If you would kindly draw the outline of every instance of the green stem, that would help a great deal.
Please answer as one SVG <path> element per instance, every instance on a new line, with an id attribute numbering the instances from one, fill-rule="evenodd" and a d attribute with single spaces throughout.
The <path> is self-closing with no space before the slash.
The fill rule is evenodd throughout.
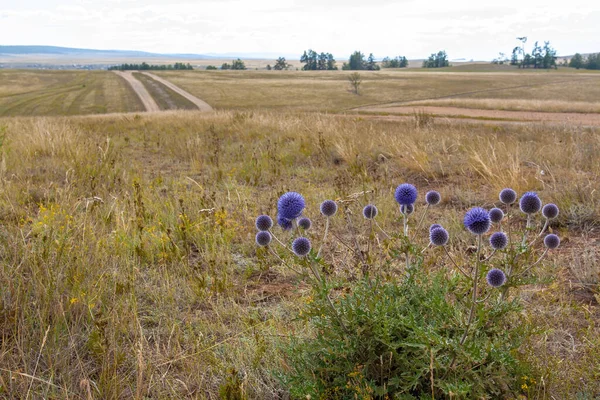
<path id="1" fill-rule="evenodd" d="M 462 338 L 461 337 L 460 345 L 462 346 L 465 342 L 467 338 L 470 327 L 472 323 L 475 312 L 477 301 L 477 294 L 479 274 L 480 260 L 480 255 L 482 239 L 482 235 L 478 235 L 478 247 L 476 257 L 476 264 L 474 277 L 473 282 L 473 287 L 472 302 L 471 306 L 468 320 L 466 328 Z"/>
<path id="2" fill-rule="evenodd" d="M 329 217 L 327 217 L 326 220 L 326 225 L 323 239 L 316 256 L 318 258 L 320 257 L 321 251 L 326 239 L 328 234 L 329 224 Z"/>

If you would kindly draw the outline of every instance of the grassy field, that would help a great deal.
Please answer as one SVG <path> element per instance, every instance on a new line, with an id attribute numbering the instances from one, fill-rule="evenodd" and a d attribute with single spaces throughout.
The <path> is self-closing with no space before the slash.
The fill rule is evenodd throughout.
<path id="1" fill-rule="evenodd" d="M 139 73 L 133 73 L 133 75 L 136 79 L 140 80 L 157 103 L 161 110 L 175 110 L 180 109 L 195 110 L 199 109 L 195 105 L 185 98 L 168 87 L 146 75 Z"/>
<path id="2" fill-rule="evenodd" d="M 422 193 L 430 189 L 440 190 L 444 202 L 427 218 L 448 227 L 454 256 L 460 263 L 470 256 L 457 250 L 473 239 L 462 227 L 462 213 L 472 205 L 492 206 L 500 189 L 509 185 L 519 192 L 536 189 L 545 202 L 555 202 L 562 212 L 551 228 L 563 238 L 562 248 L 544 263 L 540 273 L 546 284 L 531 285 L 519 295 L 526 306 L 519 316 L 537 327 L 518 356 L 533 365 L 531 387 L 523 392 L 531 398 L 592 398 L 600 394 L 600 309 L 598 305 L 598 219 L 600 215 L 600 138 L 598 130 L 562 127 L 445 124 L 436 122 L 420 129 L 414 121 L 401 122 L 297 111 L 341 109 L 367 102 L 430 96 L 434 90 L 448 92 L 544 81 L 539 76 L 469 77 L 425 75 L 413 82 L 402 74 L 373 74 L 365 83 L 363 97 L 349 95 L 343 74 L 300 75 L 207 73 L 160 74 L 220 108 L 252 109 L 201 114 L 183 111 L 148 114 L 75 117 L 0 119 L 2 142 L 0 216 L 2 223 L 0 249 L 0 397 L 10 398 L 217 398 L 233 386 L 251 399 L 285 399 L 286 388 L 276 373 L 289 369 L 283 348 L 294 337 L 308 337 L 318 334 L 297 317 L 300 307 L 311 300 L 305 278 L 294 273 L 275 256 L 256 250 L 254 218 L 263 212 L 274 216 L 277 197 L 287 190 L 301 191 L 307 201 L 307 215 L 322 229 L 317 206 L 324 198 L 347 199 L 347 218 L 359 229 L 366 228 L 359 207 L 371 201 L 384 210 L 394 209 L 393 190 L 399 182 L 413 182 Z M 332 251 L 325 258 L 331 277 L 353 276 L 358 266 L 339 257 L 342 246 L 329 242 Z M 383 211 L 378 221 L 388 233 L 402 229 L 397 217 Z M 342 216 L 332 223 L 332 231 L 343 238 L 348 227 Z M 427 228 L 420 229 L 416 241 L 427 243 Z M 350 196 L 365 191 L 374 191 L 364 196 Z"/>
<path id="3" fill-rule="evenodd" d="M 117 112 L 125 112 L 142 111 L 143 108 L 137 96 L 126 82 L 112 73 L 104 71 L 51 71 L 29 70 L 0 70 L 0 116 L 10 116 L 27 115 L 31 116 L 97 114 Z"/>
<path id="4" fill-rule="evenodd" d="M 159 72 L 156 73 L 219 109 L 248 110 L 284 110 L 339 112 L 360 106 L 436 99 L 450 96 L 461 99 L 501 99 L 512 100 L 566 102 L 572 103 L 563 109 L 560 103 L 553 103 L 552 110 L 587 110 L 591 107 L 587 104 L 577 109 L 579 103 L 596 103 L 600 95 L 600 74 L 589 74 L 562 69 L 555 71 L 526 71 L 466 73 L 448 72 L 435 72 L 416 69 L 405 71 L 361 72 L 362 80 L 359 96 L 353 94 L 347 79 L 349 72 L 343 71 L 328 72 L 284 71 L 211 71 Z M 532 111 L 545 106 L 531 105 Z"/>

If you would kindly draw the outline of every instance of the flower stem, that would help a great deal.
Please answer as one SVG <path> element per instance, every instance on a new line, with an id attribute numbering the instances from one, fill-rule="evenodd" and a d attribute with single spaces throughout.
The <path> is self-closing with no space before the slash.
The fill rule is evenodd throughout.
<path id="1" fill-rule="evenodd" d="M 468 334 L 475 312 L 477 301 L 477 294 L 479 274 L 480 260 L 480 255 L 482 239 L 482 235 L 478 235 L 478 245 L 476 257 L 476 263 L 475 272 L 473 280 L 473 287 L 472 302 L 471 306 L 468 320 L 466 328 L 460 342 L 460 346 L 464 344 L 467 338 Z"/>
<path id="2" fill-rule="evenodd" d="M 326 223 L 325 230 L 322 242 L 317 253 L 317 256 L 315 257 L 319 258 L 324 244 L 328 234 L 329 225 L 330 221 L 329 217 L 326 218 Z"/>

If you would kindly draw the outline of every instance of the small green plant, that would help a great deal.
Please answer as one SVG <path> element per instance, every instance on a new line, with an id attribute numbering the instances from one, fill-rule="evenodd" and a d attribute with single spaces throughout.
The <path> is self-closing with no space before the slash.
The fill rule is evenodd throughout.
<path id="1" fill-rule="evenodd" d="M 474 206 L 464 214 L 464 226 L 475 238 L 476 245 L 466 258 L 456 258 L 467 249 L 451 248 L 449 233 L 439 224 L 431 224 L 428 244 L 408 232 L 412 229 L 418 232 L 430 208 L 441 203 L 441 195 L 433 190 L 425 195 L 426 207 L 415 223 L 410 223 L 419 193 L 413 185 L 405 183 L 397 187 L 394 198 L 400 207 L 402 228 L 400 233 L 387 234 L 376 221 L 379 211 L 373 203 L 365 205 L 361 213 L 367 224 L 367 235 L 352 239 L 340 232 L 332 233 L 355 258 L 363 274 L 349 279 L 340 274 L 334 275 L 322 256 L 322 246 L 315 252 L 306 232 L 313 226 L 303 214 L 306 200 L 297 192 L 288 192 L 279 198 L 277 222 L 289 238 L 289 245 L 275 236 L 271 218 L 265 215 L 258 217 L 256 243 L 270 251 L 293 270 L 311 277 L 312 291 L 298 317 L 308 323 L 314 334 L 294 338 L 284 345 L 290 370 L 278 374 L 294 398 L 304 398 L 309 395 L 329 399 L 365 398 L 381 399 L 460 398 L 509 397 L 527 393 L 520 377 L 531 375 L 528 366 L 518 359 L 520 346 L 530 333 L 530 328 L 520 315 L 522 307 L 517 297 L 509 295 L 509 289 L 540 281 L 531 271 L 561 242 L 556 234 L 548 234 L 541 240 L 551 220 L 558 216 L 558 207 L 552 203 L 544 206 L 536 193 L 527 191 L 519 200 L 519 209 L 527 216 L 525 229 L 513 232 L 514 216 L 512 206 L 518 195 L 511 189 L 504 189 L 499 195 L 500 205 L 489 210 Z M 320 211 L 325 218 L 323 244 L 330 232 L 330 220 L 338 211 L 337 202 L 327 200 L 321 204 Z M 541 229 L 536 227 L 534 215 L 542 211 Z M 278 253 L 270 246 L 277 242 L 284 253 Z M 486 237 L 493 225 L 499 230 Z M 296 259 L 286 261 L 286 251 Z M 484 234 L 490 246 L 484 245 Z"/>

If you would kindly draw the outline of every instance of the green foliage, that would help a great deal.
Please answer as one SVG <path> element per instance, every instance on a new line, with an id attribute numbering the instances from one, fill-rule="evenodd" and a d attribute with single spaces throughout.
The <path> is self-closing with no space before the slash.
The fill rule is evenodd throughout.
<path id="1" fill-rule="evenodd" d="M 450 66 L 448 61 L 446 51 L 440 51 L 436 54 L 434 53 L 430 55 L 428 59 L 424 61 L 422 67 L 425 68 L 439 68 L 446 67 Z"/>
<path id="2" fill-rule="evenodd" d="M 393 59 L 386 57 L 382 60 L 381 65 L 382 68 L 404 68 L 408 67 L 408 61 L 406 57 L 404 56 L 398 56 Z"/>
<path id="3" fill-rule="evenodd" d="M 381 68 L 377 64 L 372 53 L 371 53 L 366 61 L 363 53 L 359 51 L 355 51 L 350 57 L 348 62 L 343 64 L 342 70 L 378 70 Z"/>
<path id="4" fill-rule="evenodd" d="M 305 64 L 302 68 L 302 70 L 337 70 L 336 61 L 331 53 L 323 53 L 318 54 L 315 50 L 310 49 L 304 52 L 300 59 L 301 63 Z"/>
<path id="5" fill-rule="evenodd" d="M 293 395 L 299 398 L 309 394 L 318 398 L 384 398 L 415 399 L 434 396 L 438 398 L 481 398 L 491 395 L 499 398 L 519 392 L 518 378 L 525 370 L 515 357 L 526 330 L 523 320 L 516 317 L 520 307 L 516 301 L 510 302 L 499 301 L 497 292 L 493 294 L 494 300 L 476 305 L 477 321 L 471 329 L 469 340 L 462 347 L 460 340 L 467 315 L 468 282 L 457 274 L 420 271 L 403 278 L 398 282 L 363 279 L 340 288 L 343 292 L 334 300 L 336 311 L 329 305 L 328 288 L 314 287 L 312 300 L 302 311 L 303 318 L 312 325 L 316 333 L 314 337 L 293 339 L 288 349 L 288 361 L 292 366 L 290 373 L 282 377 Z"/>
<path id="6" fill-rule="evenodd" d="M 284 57 L 279 57 L 276 61 L 275 66 L 274 64 L 273 69 L 278 70 L 288 70 L 290 66 Z"/>
<path id="7" fill-rule="evenodd" d="M 526 37 L 520 37 L 516 39 L 523 43 L 521 47 L 515 47 L 512 52 L 510 63 L 512 65 L 517 65 L 521 68 L 548 69 L 557 67 L 556 59 L 557 61 L 556 50 L 552 48 L 549 41 L 545 41 L 543 47 L 536 41 L 532 50 L 531 53 L 526 53 L 525 48 L 525 44 L 528 38 Z M 519 63 L 519 54 L 522 58 Z"/>
<path id="8" fill-rule="evenodd" d="M 583 68 L 591 70 L 600 70 L 600 53 L 589 54 L 585 59 L 581 54 L 577 53 L 570 59 L 569 66 L 578 69 Z"/>
<path id="9" fill-rule="evenodd" d="M 238 58 L 239 59 L 233 60 L 231 64 L 225 63 L 222 64 L 221 69 L 224 70 L 246 70 L 246 68 L 245 64 L 242 60 Z"/>
<path id="10" fill-rule="evenodd" d="M 208 65 L 206 68 L 206 70 L 215 70 L 219 69 L 217 67 L 212 65 Z"/>
<path id="11" fill-rule="evenodd" d="M 188 70 L 193 70 L 192 64 L 188 63 L 186 64 L 178 62 L 172 65 L 171 64 L 165 65 L 151 65 L 144 62 L 140 64 L 130 64 L 126 63 L 116 66 L 112 66 L 107 69 L 110 70 L 118 70 L 122 71 L 131 70 Z"/>

